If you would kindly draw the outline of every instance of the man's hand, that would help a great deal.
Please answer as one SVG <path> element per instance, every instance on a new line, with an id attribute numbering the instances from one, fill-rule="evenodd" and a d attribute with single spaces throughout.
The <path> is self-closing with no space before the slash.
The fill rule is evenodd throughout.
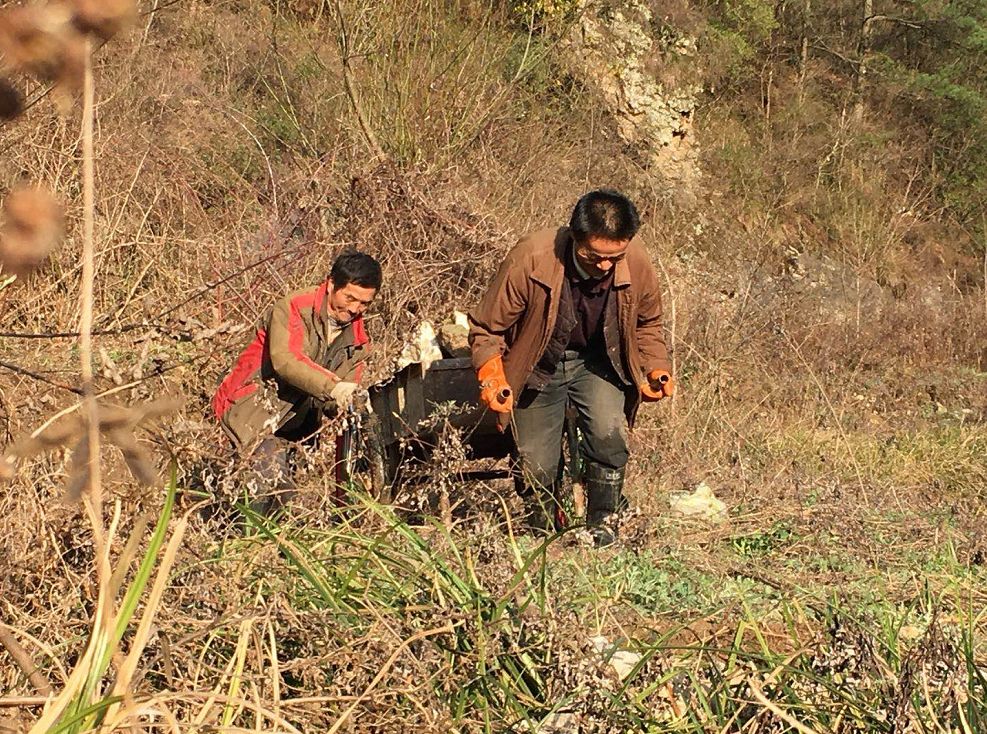
<path id="1" fill-rule="evenodd" d="M 477 374 L 480 384 L 480 397 L 483 402 L 490 410 L 500 413 L 510 413 L 513 409 L 513 394 L 504 372 L 502 357 L 498 355 L 487 362 L 479 369 Z"/>
<path id="2" fill-rule="evenodd" d="M 330 398 L 340 410 L 344 409 L 351 404 L 358 408 L 362 407 L 367 401 L 368 395 L 366 390 L 362 388 L 356 383 L 344 381 L 340 381 L 335 385 L 330 394 Z"/>
<path id="3" fill-rule="evenodd" d="M 658 401 L 665 397 L 669 397 L 674 394 L 675 383 L 669 372 L 662 370 L 652 370 L 647 376 L 647 382 L 640 387 L 641 395 L 645 401 Z"/>

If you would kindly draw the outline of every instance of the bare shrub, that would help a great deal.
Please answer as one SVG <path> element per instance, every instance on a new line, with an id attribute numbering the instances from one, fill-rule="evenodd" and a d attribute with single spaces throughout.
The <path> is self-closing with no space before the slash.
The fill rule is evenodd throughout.
<path id="1" fill-rule="evenodd" d="M 375 308 L 389 328 L 379 331 L 383 342 L 380 353 L 392 357 L 400 351 L 403 338 L 424 318 L 436 325 L 451 317 L 453 309 L 466 310 L 478 300 L 495 266 L 488 254 L 502 237 L 493 223 L 480 217 L 459 204 L 447 204 L 423 177 L 401 171 L 386 163 L 366 175 L 354 177 L 342 221 L 346 240 L 378 257 L 385 272 L 385 287 Z"/>

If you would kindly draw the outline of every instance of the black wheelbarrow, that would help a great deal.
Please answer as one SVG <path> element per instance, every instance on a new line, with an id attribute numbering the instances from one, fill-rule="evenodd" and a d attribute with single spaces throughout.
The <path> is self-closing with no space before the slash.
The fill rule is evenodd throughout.
<path id="1" fill-rule="evenodd" d="M 440 439 L 439 430 L 458 429 L 470 460 L 505 458 L 511 454 L 514 442 L 509 432 L 501 432 L 497 425 L 497 414 L 487 409 L 480 401 L 476 375 L 470 358 L 451 358 L 434 361 L 426 371 L 419 362 L 403 368 L 386 382 L 369 389 L 372 415 L 361 428 L 362 451 L 369 473 L 371 493 L 382 501 L 391 501 L 394 489 L 400 484 L 409 462 L 426 460 Z M 463 472 L 463 479 L 507 477 L 511 473 L 506 469 L 501 471 Z M 442 414 L 441 426 L 434 418 L 437 412 Z"/>

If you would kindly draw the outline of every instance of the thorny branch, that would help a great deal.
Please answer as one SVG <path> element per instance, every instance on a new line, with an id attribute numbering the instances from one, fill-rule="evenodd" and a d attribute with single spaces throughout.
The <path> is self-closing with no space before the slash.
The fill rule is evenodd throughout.
<path id="1" fill-rule="evenodd" d="M 179 302 L 154 315 L 146 322 L 125 324 L 115 329 L 92 330 L 91 335 L 96 336 L 117 335 L 137 330 L 153 328 L 164 330 L 170 328 L 157 322 L 218 287 L 253 269 L 288 255 L 296 253 L 317 242 L 311 239 L 290 247 L 286 247 L 270 255 L 255 261 L 214 281 L 210 281 Z M 77 338 L 82 334 L 78 331 L 72 332 L 0 332 L 1 338 L 40 339 Z M 298 224 L 297 219 L 293 218 L 281 230 L 282 238 L 287 239 L 285 232 L 289 232 Z M 319 243 L 324 246 L 345 245 L 345 241 L 334 243 Z"/>

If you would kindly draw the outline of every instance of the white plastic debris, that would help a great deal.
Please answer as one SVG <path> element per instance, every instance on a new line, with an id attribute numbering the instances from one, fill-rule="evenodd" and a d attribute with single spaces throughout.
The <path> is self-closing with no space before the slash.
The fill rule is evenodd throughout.
<path id="1" fill-rule="evenodd" d="M 442 354 L 437 340 L 434 327 L 430 321 L 425 320 L 420 323 L 411 336 L 410 340 L 406 341 L 396 363 L 396 371 L 415 363 L 421 363 L 425 370 L 429 369 L 432 363 L 442 358 Z"/>
<path id="2" fill-rule="evenodd" d="M 716 521 L 725 520 L 727 515 L 725 503 L 715 496 L 712 490 L 706 482 L 701 482 L 692 493 L 686 492 L 676 492 L 671 494 L 669 502 L 672 512 L 679 515 L 689 517 L 698 517 Z"/>

